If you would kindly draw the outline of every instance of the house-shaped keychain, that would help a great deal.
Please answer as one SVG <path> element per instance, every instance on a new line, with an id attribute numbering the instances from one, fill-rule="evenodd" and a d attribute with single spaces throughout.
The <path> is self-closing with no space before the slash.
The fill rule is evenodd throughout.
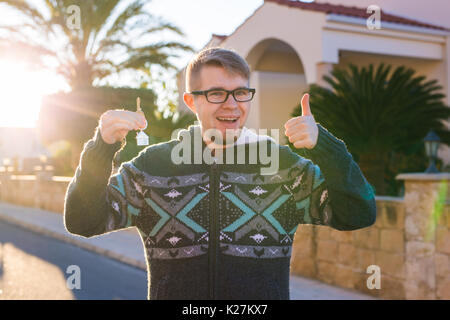
<path id="1" fill-rule="evenodd" d="M 142 146 L 149 145 L 149 139 L 148 135 L 146 135 L 144 131 L 147 127 L 147 126 L 142 130 L 141 128 L 140 132 L 138 132 L 136 136 L 137 144 L 138 146 Z M 137 112 L 142 114 L 143 116 L 144 114 L 140 105 L 140 99 L 138 96 L 137 101 Z"/>
<path id="2" fill-rule="evenodd" d="M 149 145 L 149 139 L 148 135 L 146 135 L 142 130 L 137 134 L 136 138 L 138 147 L 139 146 L 142 146 Z"/>

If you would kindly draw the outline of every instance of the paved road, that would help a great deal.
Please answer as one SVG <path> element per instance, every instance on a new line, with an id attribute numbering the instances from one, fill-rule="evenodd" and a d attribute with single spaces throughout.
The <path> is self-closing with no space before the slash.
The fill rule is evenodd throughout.
<path id="1" fill-rule="evenodd" d="M 147 276 L 145 271 L 116 261 L 63 242 L 0 221 L 0 299 L 134 299 L 146 299 L 147 293 Z M 71 265 L 79 265 L 81 276 L 81 289 L 68 289 L 66 283 L 68 279 L 72 279 L 73 271 L 67 273 L 67 268 Z"/>
<path id="2" fill-rule="evenodd" d="M 14 225 L 0 220 L 0 299 L 124 299 L 146 299 L 147 291 L 147 278 L 146 271 L 76 246 Z M 328 285 L 313 279 L 291 276 L 291 300 L 330 299 L 374 299 L 374 298 L 360 293 Z M 66 283 L 72 274 L 67 272 L 67 268 L 72 265 L 80 266 L 81 276 L 81 289 L 68 289 Z M 113 241 L 116 245 L 121 244 Z"/>

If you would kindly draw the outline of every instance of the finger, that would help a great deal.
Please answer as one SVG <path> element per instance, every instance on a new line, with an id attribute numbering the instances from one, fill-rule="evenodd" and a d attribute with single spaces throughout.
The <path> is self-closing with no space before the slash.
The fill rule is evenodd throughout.
<path id="1" fill-rule="evenodd" d="M 129 132 L 128 130 L 124 129 L 123 130 L 119 130 L 118 133 L 119 135 L 123 137 L 127 135 Z"/>
<path id="2" fill-rule="evenodd" d="M 294 143 L 301 140 L 308 138 L 308 133 L 300 132 L 302 133 L 299 133 L 289 136 L 288 137 L 289 142 Z"/>
<path id="3" fill-rule="evenodd" d="M 114 109 L 109 118 L 110 119 L 113 121 L 116 119 L 120 118 L 121 119 L 127 119 L 130 121 L 137 121 L 138 123 L 141 121 L 143 125 L 145 117 L 140 114 L 139 113 L 121 109 L 116 109 L 115 111 Z"/>
<path id="4" fill-rule="evenodd" d="M 147 121 L 145 117 L 145 115 L 143 111 L 139 111 L 135 112 L 131 112 L 133 117 L 134 117 L 138 120 L 141 125 L 146 127 L 147 125 Z"/>
<path id="5" fill-rule="evenodd" d="M 134 116 L 138 119 L 137 120 L 143 123 L 147 122 L 146 121 L 145 115 L 144 112 L 140 111 L 141 112 L 134 112 L 133 115 Z"/>
<path id="6" fill-rule="evenodd" d="M 304 138 L 306 139 L 302 139 L 295 142 L 293 144 L 295 148 L 307 148 L 305 147 L 309 146 L 310 142 L 308 138 Z"/>
<path id="7" fill-rule="evenodd" d="M 143 130 L 147 129 L 148 123 L 146 119 L 144 117 L 144 122 L 146 123 L 142 124 L 141 125 L 141 122 L 139 127 L 142 131 Z"/>
<path id="8" fill-rule="evenodd" d="M 120 129 L 122 130 L 118 130 L 117 129 L 116 134 L 118 134 L 123 137 L 127 136 L 132 130 L 124 129 Z"/>
<path id="9" fill-rule="evenodd" d="M 293 125 L 287 129 L 285 130 L 285 134 L 289 136 L 298 132 L 302 132 L 306 130 L 307 130 L 307 124 L 302 122 L 301 122 Z"/>
<path id="10" fill-rule="evenodd" d="M 308 123 L 306 122 L 310 121 L 307 117 L 303 116 L 299 116 L 289 119 L 285 124 L 285 128 L 287 129 L 296 125 L 303 123 Z"/>
<path id="11" fill-rule="evenodd" d="M 301 102 L 302 112 L 302 116 L 312 116 L 311 109 L 310 111 L 309 98 L 309 94 L 307 93 L 305 93 L 302 98 Z"/>
<path id="12" fill-rule="evenodd" d="M 105 129 L 105 134 L 107 135 L 114 136 L 116 135 L 118 131 L 125 130 L 130 131 L 134 129 L 134 127 L 130 124 L 119 122 L 117 122 Z"/>
<path id="13" fill-rule="evenodd" d="M 299 115 L 298 117 L 294 117 L 290 119 L 286 122 L 284 126 L 285 126 L 286 130 L 287 129 L 293 125 L 299 122 L 300 122 L 301 117 Z"/>
<path id="14" fill-rule="evenodd" d="M 143 112 L 138 112 L 126 111 L 126 116 L 127 116 L 131 119 L 132 119 L 137 122 L 140 126 L 145 126 L 146 124 L 146 120 L 144 115 Z"/>
<path id="15" fill-rule="evenodd" d="M 130 130 L 138 130 L 140 126 L 140 124 L 132 118 L 124 117 L 120 117 L 122 118 L 116 118 L 112 120 L 108 123 L 103 126 L 106 127 L 110 127 L 114 125 L 115 124 L 121 124 L 130 126 L 132 129 Z"/>
<path id="16" fill-rule="evenodd" d="M 119 111 L 113 115 L 110 120 L 110 124 L 116 123 L 119 122 L 126 122 L 131 123 L 138 128 L 141 127 L 145 125 L 145 117 L 143 121 L 140 115 L 130 111 L 121 110 L 117 110 Z"/>
<path id="17" fill-rule="evenodd" d="M 123 140 L 127 135 L 129 131 L 127 130 L 119 130 L 116 134 L 116 140 Z"/>

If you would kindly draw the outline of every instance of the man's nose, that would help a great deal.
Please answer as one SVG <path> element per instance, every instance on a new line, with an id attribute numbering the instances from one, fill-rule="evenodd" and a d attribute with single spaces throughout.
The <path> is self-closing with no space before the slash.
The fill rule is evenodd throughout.
<path id="1" fill-rule="evenodd" d="M 238 105 L 238 103 L 234 98 L 232 94 L 229 94 L 227 99 L 223 104 L 224 107 L 232 108 L 236 108 Z"/>

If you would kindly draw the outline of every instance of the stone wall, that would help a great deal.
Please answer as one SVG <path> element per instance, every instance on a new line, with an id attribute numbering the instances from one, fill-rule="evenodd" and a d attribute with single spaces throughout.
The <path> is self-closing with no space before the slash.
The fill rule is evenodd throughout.
<path id="1" fill-rule="evenodd" d="M 296 232 L 291 262 L 291 273 L 317 279 L 338 286 L 355 290 L 386 299 L 450 299 L 450 174 L 404 174 L 397 178 L 405 180 L 405 198 L 383 197 L 376 197 L 377 219 L 373 226 L 355 231 L 340 231 L 322 226 L 300 225 Z M 64 206 L 64 196 L 71 177 L 26 176 L 0 175 L 0 200 L 21 205 L 62 213 Z M 381 273 L 381 289 L 367 289 L 367 279 L 373 274 L 367 272 L 367 268 L 372 265 L 379 266 Z"/>
<path id="2" fill-rule="evenodd" d="M 450 299 L 450 210 L 448 205 L 446 211 L 439 220 L 436 232 L 436 251 L 434 257 L 434 264 L 436 279 L 435 277 L 436 287 L 436 297 L 439 299 Z"/>
<path id="3" fill-rule="evenodd" d="M 0 200 L 2 201 L 30 207 L 38 208 L 59 213 L 63 213 L 64 207 L 64 199 L 67 188 L 71 178 L 69 177 L 56 177 L 28 175 L 0 175 Z"/>
<path id="4" fill-rule="evenodd" d="M 291 267 L 291 273 L 318 279 L 327 283 L 359 291 L 385 299 L 450 299 L 450 209 L 448 183 L 450 179 L 448 174 L 432 175 L 410 175 L 399 175 L 399 179 L 405 179 L 405 198 L 383 197 L 376 197 L 377 219 L 373 226 L 355 231 L 340 231 L 322 226 L 300 225 L 295 235 Z M 367 280 L 372 274 L 367 272 L 367 268 L 372 265 L 379 266 L 381 273 L 381 289 L 368 289 Z"/>
<path id="5" fill-rule="evenodd" d="M 294 248 L 291 263 L 291 273 L 319 279 L 327 283 L 346 288 L 353 289 L 384 298 L 401 299 L 405 298 L 405 289 L 402 285 L 405 279 L 405 273 L 404 208 L 402 199 L 381 200 L 377 198 L 377 219 L 375 224 L 371 227 L 353 231 L 340 231 L 327 227 L 322 226 L 300 225 L 294 239 Z M 371 274 L 367 274 L 367 268 L 371 265 L 379 265 L 381 272 L 381 290 L 374 289 L 370 290 L 366 286 L 367 279 Z"/>
<path id="6" fill-rule="evenodd" d="M 405 182 L 405 227 L 406 261 L 405 266 L 407 280 L 405 286 L 407 299 L 419 298 L 424 299 L 450 299 L 450 274 L 449 270 L 450 252 L 450 216 L 449 203 L 450 195 L 449 180 L 450 173 L 437 175 L 419 175 L 407 174 L 401 175 Z"/>

